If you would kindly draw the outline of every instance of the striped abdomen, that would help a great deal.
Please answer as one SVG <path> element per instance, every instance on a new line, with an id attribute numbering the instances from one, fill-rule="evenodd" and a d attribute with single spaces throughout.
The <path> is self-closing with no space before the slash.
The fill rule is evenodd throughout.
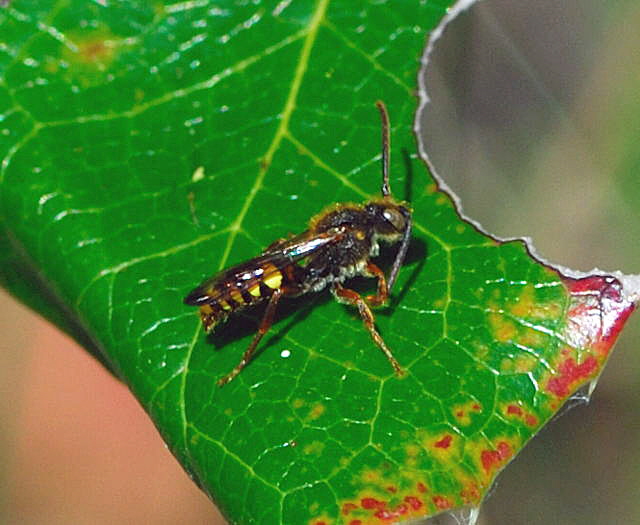
<path id="1" fill-rule="evenodd" d="M 225 320 L 232 313 L 245 307 L 257 304 L 269 298 L 276 289 L 282 288 L 285 295 L 295 295 L 299 288 L 293 284 L 294 278 L 295 266 L 288 261 L 277 261 L 286 264 L 280 265 L 273 261 L 273 257 L 260 257 L 231 268 L 211 278 L 190 293 L 184 300 L 186 304 L 199 306 L 201 320 L 206 331 L 210 332 L 216 325 Z"/>

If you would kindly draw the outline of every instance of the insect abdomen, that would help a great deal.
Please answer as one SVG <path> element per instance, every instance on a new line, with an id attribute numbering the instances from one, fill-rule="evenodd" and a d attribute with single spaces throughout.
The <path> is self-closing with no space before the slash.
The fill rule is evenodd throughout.
<path id="1" fill-rule="evenodd" d="M 274 264 L 265 264 L 249 272 L 228 272 L 212 282 L 206 284 L 206 289 L 200 291 L 202 298 L 200 304 L 200 316 L 204 327 L 207 332 L 212 331 L 216 325 L 225 320 L 232 313 L 242 309 L 262 302 L 270 297 L 275 290 L 283 286 L 284 275 Z"/>

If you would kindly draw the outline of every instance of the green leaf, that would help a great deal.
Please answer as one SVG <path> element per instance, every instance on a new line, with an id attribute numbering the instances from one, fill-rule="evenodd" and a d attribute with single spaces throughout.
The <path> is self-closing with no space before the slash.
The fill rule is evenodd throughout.
<path id="1" fill-rule="evenodd" d="M 415 94 L 419 59 L 428 35 L 451 6 L 445 2 L 351 3 L 330 1 L 216 4 L 201 0 L 170 4 L 68 1 L 52 7 L 44 2 L 15 2 L 0 12 L 0 142 L 1 276 L 4 287 L 82 342 L 132 388 L 179 460 L 233 523 L 376 523 L 413 518 L 480 503 L 495 477 L 573 392 L 600 373 L 616 336 L 633 307 L 618 281 L 604 275 L 572 281 L 531 258 L 522 242 L 498 243 L 459 218 L 451 199 L 437 188 L 418 155 L 411 129 L 417 105 Z M 215 381 L 234 367 L 254 333 L 261 310 L 244 310 L 209 338 L 203 335 L 195 312 L 181 300 L 202 279 L 227 266 L 251 258 L 276 239 L 304 229 L 309 218 L 333 202 L 363 201 L 379 193 L 380 123 L 373 101 L 385 100 L 392 122 L 392 188 L 414 208 L 415 234 L 408 260 L 401 273 L 389 308 L 377 310 L 377 326 L 408 374 L 400 380 L 370 339 L 356 313 L 323 293 L 285 302 L 256 359 L 231 384 L 219 389 Z"/>

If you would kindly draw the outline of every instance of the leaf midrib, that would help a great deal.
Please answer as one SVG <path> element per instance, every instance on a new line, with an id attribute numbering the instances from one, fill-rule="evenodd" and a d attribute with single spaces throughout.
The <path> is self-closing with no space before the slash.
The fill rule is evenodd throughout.
<path id="1" fill-rule="evenodd" d="M 320 0 L 310 21 L 291 84 L 284 106 L 280 122 L 272 140 L 260 164 L 256 178 L 250 190 L 236 219 L 231 223 L 229 236 L 219 264 L 219 270 L 225 267 L 238 233 L 241 229 L 246 215 L 258 192 L 261 188 L 274 156 L 287 132 L 291 116 L 294 110 L 302 81 L 306 72 L 313 45 L 329 4 L 329 0 Z M 189 421 L 185 394 L 190 362 L 201 331 L 201 326 L 199 322 L 186 353 L 182 368 L 181 380 L 178 403 L 180 408 L 181 432 L 185 458 L 193 465 L 192 457 L 189 447 L 188 435 Z M 253 469 L 249 470 L 255 475 Z"/>

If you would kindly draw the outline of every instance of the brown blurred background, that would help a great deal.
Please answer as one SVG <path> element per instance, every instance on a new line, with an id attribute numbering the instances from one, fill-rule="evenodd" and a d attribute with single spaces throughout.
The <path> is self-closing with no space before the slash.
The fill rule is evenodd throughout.
<path id="1" fill-rule="evenodd" d="M 531 235 L 539 252 L 550 261 L 584 271 L 594 267 L 640 274 L 640 56 L 640 6 L 637 2 L 485 0 L 456 20 L 439 43 L 428 75 L 428 89 L 434 103 L 425 112 L 424 133 L 428 151 L 437 171 L 461 197 L 465 212 L 501 237 Z M 71 340 L 0 292 L 0 461 L 0 524 L 224 523 L 211 504 L 184 474 L 137 403 L 127 391 Z M 636 314 L 623 334 L 590 404 L 569 411 L 542 431 L 501 476 L 481 515 L 480 524 L 503 525 L 640 523 L 640 454 L 637 446 L 640 436 L 640 316 Z"/>
<path id="2" fill-rule="evenodd" d="M 0 523 L 9 525 L 130 524 L 224 524 L 218 512 L 187 476 L 167 449 L 150 421 L 131 394 L 82 349 L 61 332 L 16 302 L 4 292 L 0 292 L 0 459 L 3 467 L 0 471 Z"/>

